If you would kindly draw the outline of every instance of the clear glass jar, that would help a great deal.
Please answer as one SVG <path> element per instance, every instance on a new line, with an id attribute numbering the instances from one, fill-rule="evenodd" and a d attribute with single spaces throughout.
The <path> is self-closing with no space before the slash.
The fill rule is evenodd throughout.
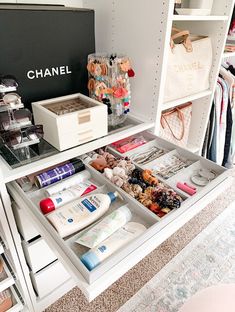
<path id="1" fill-rule="evenodd" d="M 127 117 L 130 110 L 130 103 L 131 97 L 129 77 L 134 77 L 134 72 L 131 67 L 129 58 L 123 55 L 111 54 L 103 54 L 92 54 L 88 56 L 88 63 L 87 67 L 89 75 L 88 88 L 90 97 L 104 103 L 108 106 L 108 125 L 112 127 L 123 123 Z"/>

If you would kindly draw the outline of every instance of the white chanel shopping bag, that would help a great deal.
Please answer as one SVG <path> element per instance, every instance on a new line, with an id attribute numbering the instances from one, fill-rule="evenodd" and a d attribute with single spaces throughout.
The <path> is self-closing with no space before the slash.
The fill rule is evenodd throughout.
<path id="1" fill-rule="evenodd" d="M 173 27 L 172 31 L 171 42 L 169 49 L 167 72 L 164 95 L 164 102 L 166 102 L 185 97 L 209 89 L 209 78 L 212 62 L 212 45 L 210 37 L 192 36 L 191 37 L 188 30 L 182 31 Z"/>

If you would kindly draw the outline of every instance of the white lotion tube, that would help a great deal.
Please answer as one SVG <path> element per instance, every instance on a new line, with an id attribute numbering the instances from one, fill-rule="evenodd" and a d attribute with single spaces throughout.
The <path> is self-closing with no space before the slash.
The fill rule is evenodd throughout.
<path id="1" fill-rule="evenodd" d="M 39 204 L 42 212 L 45 214 L 49 213 L 58 208 L 72 201 L 97 189 L 97 188 L 98 187 L 88 180 L 80 183 L 69 188 L 63 191 L 53 194 L 49 197 L 42 200 L 41 200 Z"/>
<path id="2" fill-rule="evenodd" d="M 56 183 L 55 185 L 48 187 L 45 190 L 46 194 L 49 196 L 56 193 L 60 192 L 67 189 L 68 188 L 84 181 L 90 179 L 91 175 L 89 171 L 88 170 L 84 170 L 84 171 L 78 173 L 66 179 Z"/>
<path id="3" fill-rule="evenodd" d="M 98 245 L 97 247 L 93 248 L 83 255 L 81 258 L 82 263 L 91 271 L 93 269 L 111 255 L 144 232 L 147 228 L 143 225 L 135 222 L 130 222 L 118 230 L 107 239 Z"/>
<path id="4" fill-rule="evenodd" d="M 116 199 L 119 194 L 116 192 L 110 192 L 106 194 L 96 194 L 81 198 L 65 205 L 62 207 L 46 215 L 46 216 L 50 222 L 54 227 L 62 238 L 70 235 L 84 228 L 92 223 L 101 217 L 108 209 L 111 203 Z"/>
<path id="5" fill-rule="evenodd" d="M 110 214 L 104 218 L 90 229 L 80 236 L 75 242 L 79 244 L 83 245 L 89 248 L 91 248 L 95 247 L 99 244 L 106 239 L 116 231 L 122 227 L 128 222 L 130 221 L 132 216 L 131 212 L 127 206 L 122 206 L 114 211 Z"/>

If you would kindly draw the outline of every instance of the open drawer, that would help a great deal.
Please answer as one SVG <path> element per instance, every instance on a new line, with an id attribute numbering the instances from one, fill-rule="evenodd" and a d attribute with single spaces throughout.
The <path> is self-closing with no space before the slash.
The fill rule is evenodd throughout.
<path id="1" fill-rule="evenodd" d="M 146 144 L 156 144 L 164 149 L 168 153 L 176 152 L 191 161 L 188 168 L 182 168 L 175 177 L 182 174 L 195 169 L 190 167 L 200 164 L 204 168 L 208 168 L 216 173 L 216 177 L 207 185 L 199 190 L 195 195 L 190 197 L 176 189 L 173 177 L 162 180 L 182 196 L 183 202 L 180 208 L 172 210 L 171 212 L 162 218 L 160 218 L 123 190 L 116 186 L 100 173 L 88 165 L 87 170 L 91 171 L 92 180 L 99 188 L 94 192 L 100 192 L 105 193 L 118 190 L 122 196 L 123 200 L 118 199 L 111 205 L 106 215 L 121 206 L 127 205 L 132 213 L 132 220 L 144 224 L 146 229 L 142 234 L 120 250 L 116 252 L 90 272 L 81 262 L 80 258 L 88 249 L 74 242 L 80 234 L 76 233 L 68 238 L 62 239 L 46 218 L 41 212 L 39 206 L 39 201 L 45 197 L 44 190 L 36 190 L 25 193 L 16 182 L 12 182 L 7 185 L 10 194 L 14 200 L 34 223 L 36 228 L 40 234 L 45 240 L 61 262 L 76 281 L 78 286 L 84 293 L 89 300 L 93 299 L 103 291 L 165 240 L 201 210 L 215 197 L 226 188 L 231 181 L 225 169 L 215 164 L 174 145 L 156 137 L 145 131 L 143 135 L 147 137 L 150 142 Z M 137 152 L 138 148 L 132 151 Z"/>

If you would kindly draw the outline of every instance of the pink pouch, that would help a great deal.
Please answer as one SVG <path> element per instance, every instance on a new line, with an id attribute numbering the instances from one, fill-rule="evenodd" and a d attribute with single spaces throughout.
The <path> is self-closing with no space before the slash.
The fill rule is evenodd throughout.
<path id="1" fill-rule="evenodd" d="M 112 147 L 114 147 L 118 152 L 123 153 L 127 152 L 136 148 L 146 143 L 148 143 L 147 142 L 144 137 L 140 136 L 142 137 L 131 137 L 120 140 L 113 143 L 112 142 Z"/>

